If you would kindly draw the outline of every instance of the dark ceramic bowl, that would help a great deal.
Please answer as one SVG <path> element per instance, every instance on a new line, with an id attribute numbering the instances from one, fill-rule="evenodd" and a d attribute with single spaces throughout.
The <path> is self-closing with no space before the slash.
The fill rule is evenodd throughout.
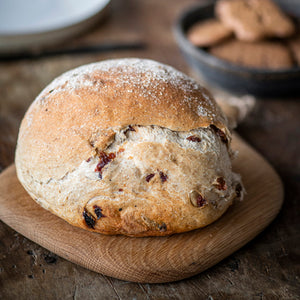
<path id="1" fill-rule="evenodd" d="M 182 14 L 175 25 L 174 32 L 177 42 L 184 56 L 192 68 L 201 73 L 207 81 L 237 93 L 250 93 L 255 95 L 268 97 L 285 96 L 293 96 L 300 92 L 300 67 L 288 68 L 290 69 L 273 70 L 257 69 L 236 65 L 218 58 L 208 53 L 205 49 L 199 48 L 193 45 L 187 40 L 186 33 L 189 27 L 193 25 L 195 22 L 209 18 L 214 17 L 214 6 L 213 2 L 206 2 L 206 4 L 192 8 Z M 300 5 L 297 9 L 300 11 Z"/>

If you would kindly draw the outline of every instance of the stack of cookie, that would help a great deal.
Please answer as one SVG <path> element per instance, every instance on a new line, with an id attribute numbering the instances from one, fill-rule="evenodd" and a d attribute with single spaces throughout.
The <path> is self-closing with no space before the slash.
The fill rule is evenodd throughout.
<path id="1" fill-rule="evenodd" d="M 190 42 L 196 46 L 206 48 L 212 55 L 238 65 L 242 65 L 247 67 L 263 69 L 283 69 L 290 68 L 296 65 L 300 65 L 300 38 L 296 36 L 296 27 L 292 19 L 287 16 L 277 5 L 270 0 L 219 0 L 215 6 L 215 13 L 218 18 L 210 19 L 196 23 L 188 30 L 187 35 Z"/>

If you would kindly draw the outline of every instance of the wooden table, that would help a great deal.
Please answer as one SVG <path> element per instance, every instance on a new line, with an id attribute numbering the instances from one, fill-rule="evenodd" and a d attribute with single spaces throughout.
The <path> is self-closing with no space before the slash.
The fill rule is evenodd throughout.
<path id="1" fill-rule="evenodd" d="M 269 160 L 279 173 L 285 185 L 285 201 L 281 212 L 274 222 L 262 233 L 246 246 L 217 265 L 197 276 L 179 282 L 164 284 L 142 284 L 126 282 L 98 274 L 68 262 L 27 239 L 0 221 L 0 299 L 169 299 L 300 299 L 300 268 L 299 261 L 300 253 L 299 206 L 300 182 L 300 158 L 299 154 L 300 128 L 299 120 L 300 110 L 300 94 L 290 99 L 259 100 L 256 108 L 238 128 L 238 132 L 252 145 Z M 87 33 L 70 41 L 69 45 L 77 46 L 110 41 L 126 42 L 131 41 L 141 41 L 147 44 L 145 49 L 139 50 L 107 52 L 99 54 L 64 55 L 30 60 L 0 62 L 0 172 L 13 162 L 18 127 L 24 113 L 39 91 L 58 75 L 71 68 L 94 61 L 119 57 L 147 57 L 169 64 L 187 73 L 191 73 L 176 45 L 171 28 L 176 18 L 183 9 L 200 1 L 188 0 L 143 0 L 114 0 L 111 16 L 106 20 Z"/>

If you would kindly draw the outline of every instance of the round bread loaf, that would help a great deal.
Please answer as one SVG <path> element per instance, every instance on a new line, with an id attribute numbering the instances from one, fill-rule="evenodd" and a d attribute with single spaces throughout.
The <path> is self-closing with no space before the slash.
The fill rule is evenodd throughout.
<path id="1" fill-rule="evenodd" d="M 173 68 L 154 61 L 143 59 L 116 59 L 90 64 L 72 70 L 60 76 L 44 89 L 28 109 L 20 128 L 16 153 L 16 166 L 18 178 L 31 197 L 43 207 L 75 226 L 105 234 L 122 234 L 132 236 L 160 236 L 187 231 L 206 226 L 220 217 L 232 203 L 233 199 L 241 196 L 241 184 L 239 176 L 233 173 L 231 167 L 230 133 L 227 127 L 226 119 L 209 92 L 190 78 Z"/>

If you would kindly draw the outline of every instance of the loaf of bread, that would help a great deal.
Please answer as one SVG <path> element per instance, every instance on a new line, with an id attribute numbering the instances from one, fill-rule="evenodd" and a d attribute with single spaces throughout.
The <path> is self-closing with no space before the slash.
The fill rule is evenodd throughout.
<path id="1" fill-rule="evenodd" d="M 60 76 L 44 89 L 28 109 L 20 128 L 15 160 L 18 178 L 31 197 L 41 206 L 75 226 L 105 234 L 122 234 L 130 236 L 161 236 L 193 230 L 207 225 L 219 218 L 232 203 L 234 199 L 242 197 L 242 185 L 239 175 L 232 172 L 231 160 L 232 154 L 230 146 L 231 138 L 226 119 L 209 92 L 193 80 L 173 68 L 151 60 L 141 59 L 115 59 L 86 65 L 70 71 Z"/>

